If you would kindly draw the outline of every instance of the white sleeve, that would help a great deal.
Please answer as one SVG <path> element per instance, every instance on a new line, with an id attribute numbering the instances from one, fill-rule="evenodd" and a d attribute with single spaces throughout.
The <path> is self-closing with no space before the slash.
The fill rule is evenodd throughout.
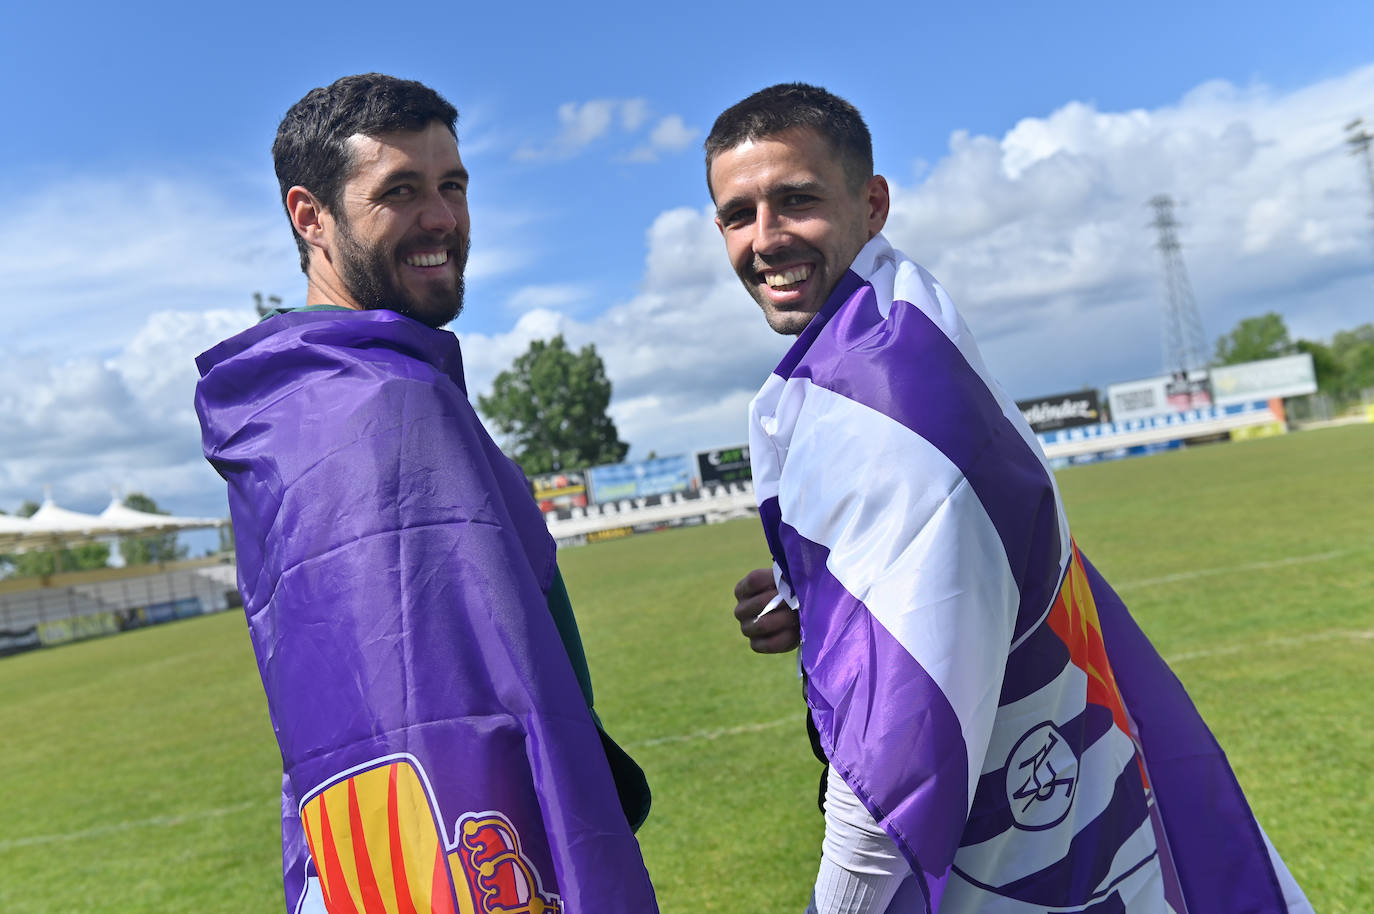
<path id="1" fill-rule="evenodd" d="M 879 826 L 842 778 L 831 767 L 828 771 L 825 805 L 826 829 L 822 847 L 822 858 L 811 902 L 806 914 L 878 914 L 885 911 L 904 880 L 910 875 L 910 869 L 891 838 Z"/>

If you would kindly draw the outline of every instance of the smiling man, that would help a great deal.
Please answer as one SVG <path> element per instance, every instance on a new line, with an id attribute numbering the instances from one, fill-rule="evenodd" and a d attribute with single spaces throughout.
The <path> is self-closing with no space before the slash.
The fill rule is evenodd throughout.
<path id="1" fill-rule="evenodd" d="M 728 257 L 745 287 L 763 309 L 765 319 L 776 333 L 799 335 L 822 306 L 864 244 L 880 231 L 888 215 L 889 193 L 884 177 L 872 174 L 871 159 L 850 165 L 833 151 L 831 142 L 811 127 L 795 126 L 718 149 L 711 163 L 711 187 L 717 208 L 716 222 L 726 242 Z"/>
<path id="2" fill-rule="evenodd" d="M 303 268 L 308 278 L 307 306 L 334 305 L 356 310 L 383 309 L 405 314 L 435 329 L 444 326 L 461 312 L 464 292 L 463 274 L 469 245 L 468 175 L 461 160 L 454 134 L 439 120 L 418 129 L 390 132 L 379 137 L 354 133 L 343 141 L 341 153 L 353 176 L 340 186 L 323 178 L 309 190 L 310 170 L 322 167 L 300 146 L 305 138 L 293 132 L 282 132 L 274 150 L 282 167 L 281 182 L 294 182 L 284 190 L 284 203 L 302 249 Z M 293 174 L 290 167 L 300 162 L 306 174 Z"/>
<path id="3" fill-rule="evenodd" d="M 202 355 L 196 401 L 206 456 L 227 481 L 237 549 L 239 585 L 282 758 L 283 867 L 288 911 L 603 912 L 642 914 L 657 908 L 633 831 L 648 813 L 649 793 L 641 771 L 600 728 L 577 627 L 556 565 L 554 545 L 522 474 L 488 437 L 467 399 L 458 339 L 442 327 L 462 310 L 469 236 L 468 174 L 459 155 L 454 107 L 420 83 L 367 73 L 309 92 L 282 120 L 273 151 L 281 192 L 308 281 L 304 307 L 275 314 Z"/>
<path id="4" fill-rule="evenodd" d="M 735 618 L 757 652 L 782 652 L 798 647 L 814 745 L 824 761 L 825 836 L 810 911 L 825 914 L 1044 914 L 1298 914 L 1312 909 L 1256 822 L 1220 750 L 1177 681 L 1072 539 L 1053 475 L 1021 412 L 992 379 L 965 324 L 939 284 L 880 235 L 890 208 L 887 183 L 874 173 L 868 129 L 854 106 L 818 87 L 788 83 L 760 91 L 720 114 L 705 144 L 708 182 L 730 263 L 774 330 L 798 338 L 751 405 L 750 450 L 759 509 L 775 567 L 749 573 L 736 587 Z"/>

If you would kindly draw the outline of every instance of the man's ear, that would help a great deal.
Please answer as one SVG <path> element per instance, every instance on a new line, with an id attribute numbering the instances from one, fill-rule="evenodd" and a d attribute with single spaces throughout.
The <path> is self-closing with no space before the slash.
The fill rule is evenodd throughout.
<path id="1" fill-rule="evenodd" d="M 327 246 L 327 223 L 329 216 L 324 207 L 314 195 L 305 187 L 297 185 L 290 188 L 286 194 L 285 203 L 290 219 L 296 231 L 304 241 L 314 247 L 325 250 Z"/>
<path id="2" fill-rule="evenodd" d="M 868 235 L 870 239 L 880 232 L 884 226 L 889 214 L 890 206 L 890 189 L 884 177 L 880 175 L 875 175 L 867 181 L 865 189 L 865 197 L 868 219 Z"/>

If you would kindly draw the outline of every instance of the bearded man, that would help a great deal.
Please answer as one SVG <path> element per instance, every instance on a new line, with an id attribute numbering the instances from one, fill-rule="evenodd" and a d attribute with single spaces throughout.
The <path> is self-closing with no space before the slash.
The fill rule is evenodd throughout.
<path id="1" fill-rule="evenodd" d="M 469 239 L 468 174 L 458 151 L 455 109 L 428 86 L 367 73 L 312 90 L 285 114 L 273 147 L 277 177 L 308 282 L 304 307 L 276 314 L 200 356 L 197 400 L 206 456 L 228 483 L 241 593 L 282 758 L 283 867 L 288 911 L 609 912 L 640 914 L 657 908 L 633 831 L 648 813 L 649 793 L 641 771 L 604 733 L 593 710 L 590 677 L 549 534 L 522 474 L 485 433 L 467 398 L 458 339 L 441 328 L 461 311 Z"/>

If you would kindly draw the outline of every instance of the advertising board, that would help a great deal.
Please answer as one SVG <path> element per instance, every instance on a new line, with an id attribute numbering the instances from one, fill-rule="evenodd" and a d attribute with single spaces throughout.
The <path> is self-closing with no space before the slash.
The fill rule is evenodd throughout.
<path id="1" fill-rule="evenodd" d="M 696 458 L 699 479 L 702 485 L 720 484 L 752 479 L 749 450 L 747 445 L 715 449 L 698 452 Z"/>
<path id="2" fill-rule="evenodd" d="M 692 459 L 684 454 L 635 462 L 594 467 L 586 471 L 590 491 L 589 500 L 598 503 L 695 490 L 697 485 Z"/>
<path id="3" fill-rule="evenodd" d="M 1128 421 L 1171 412 L 1167 397 L 1166 386 L 1170 379 L 1167 375 L 1110 385 L 1107 390 L 1108 406 L 1112 422 Z"/>
<path id="4" fill-rule="evenodd" d="M 1267 360 L 1214 367 L 1211 371 L 1212 389 L 1219 405 L 1251 400 L 1300 396 L 1316 393 L 1317 387 L 1312 357 L 1308 352 Z"/>
<path id="5" fill-rule="evenodd" d="M 1017 406 L 1034 432 L 1041 432 L 1100 423 L 1103 419 L 1097 390 L 1083 390 L 1067 393 L 1016 401 Z"/>
<path id="6" fill-rule="evenodd" d="M 537 475 L 532 478 L 533 495 L 541 510 L 546 513 L 565 507 L 584 507 L 588 502 L 588 498 L 585 471 L 576 470 Z"/>
<path id="7" fill-rule="evenodd" d="M 1182 412 L 1192 409 L 1207 407 L 1212 405 L 1211 387 L 1207 371 L 1177 372 L 1167 380 L 1165 386 L 1166 400 L 1172 412 Z"/>

